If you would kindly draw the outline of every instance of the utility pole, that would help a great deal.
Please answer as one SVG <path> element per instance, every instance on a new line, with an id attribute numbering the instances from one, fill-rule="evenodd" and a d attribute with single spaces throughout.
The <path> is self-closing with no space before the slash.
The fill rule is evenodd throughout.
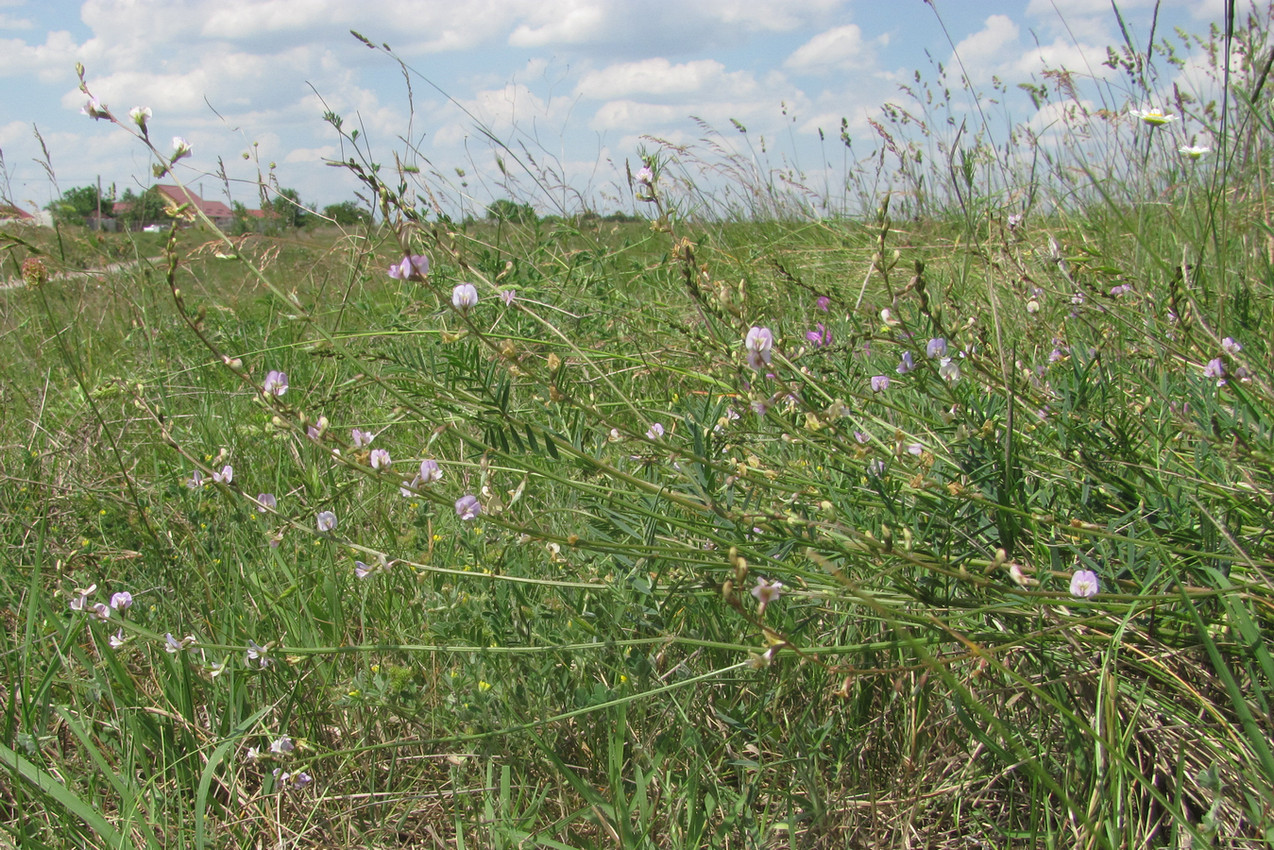
<path id="1" fill-rule="evenodd" d="M 102 227 L 101 190 L 101 179 L 100 174 L 97 177 L 97 191 L 96 196 L 97 204 L 96 229 L 100 231 Z"/>

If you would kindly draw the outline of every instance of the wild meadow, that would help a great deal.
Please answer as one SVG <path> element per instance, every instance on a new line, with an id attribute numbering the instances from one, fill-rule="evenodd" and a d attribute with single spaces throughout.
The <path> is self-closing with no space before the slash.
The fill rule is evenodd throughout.
<path id="1" fill-rule="evenodd" d="M 1104 83 L 1058 69 L 1024 87 L 1055 119 L 1046 128 L 963 111 L 957 71 L 929 69 L 879 115 L 874 140 L 827 140 L 849 164 L 834 185 L 758 156 L 742 127 L 692 148 L 652 141 L 621 181 L 638 218 L 556 214 L 459 221 L 439 199 L 458 188 L 401 152 L 374 149 L 329 113 L 376 225 L 230 237 L 185 208 L 163 234 L 0 229 L 3 276 L 23 282 L 0 292 L 0 840 L 21 848 L 1253 847 L 1274 845 L 1274 665 L 1267 631 L 1274 625 L 1274 362 L 1267 336 L 1274 298 L 1269 17 L 1253 12 L 1225 32 L 1113 45 Z M 511 197 L 562 196 L 552 163 L 505 139 Z M 145 118 L 106 115 L 176 181 L 182 152 L 151 147 Z M 1169 84 L 1187 57 L 1205 56 L 1214 88 L 1193 92 Z M 993 110 L 1014 82 L 977 101 Z"/>

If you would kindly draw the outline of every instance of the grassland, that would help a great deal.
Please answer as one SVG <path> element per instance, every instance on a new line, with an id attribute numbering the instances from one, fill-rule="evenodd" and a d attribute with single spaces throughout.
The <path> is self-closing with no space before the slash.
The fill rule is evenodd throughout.
<path id="1" fill-rule="evenodd" d="M 1060 159 L 1046 186 L 1086 183 L 1084 203 L 1029 207 L 995 190 L 1007 165 L 954 171 L 942 206 L 899 189 L 860 216 L 738 216 L 726 222 L 678 214 L 679 162 L 665 157 L 645 188 L 652 222 L 457 223 L 426 213 L 364 168 L 389 223 L 374 230 L 229 240 L 201 225 L 155 236 L 0 230 L 5 276 L 27 267 L 31 284 L 0 292 L 0 682 L 0 826 L 25 847 L 812 847 L 875 846 L 1256 847 L 1274 842 L 1274 752 L 1271 748 L 1272 501 L 1271 264 L 1261 133 L 1271 117 L 1236 95 L 1234 123 L 1219 126 L 1200 104 L 1189 119 L 1216 131 L 1224 167 L 1180 158 L 1174 136 L 1122 114 L 1100 120 L 1130 154 L 1114 178 Z M 408 252 L 432 259 L 428 275 L 396 280 L 385 272 Z M 56 273 L 125 262 L 102 276 Z M 461 284 L 474 283 L 477 304 L 453 300 Z"/>

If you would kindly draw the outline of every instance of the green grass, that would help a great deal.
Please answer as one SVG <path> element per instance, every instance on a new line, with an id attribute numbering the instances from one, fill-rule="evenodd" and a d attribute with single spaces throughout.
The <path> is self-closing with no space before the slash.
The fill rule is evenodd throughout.
<path id="1" fill-rule="evenodd" d="M 95 278 L 68 277 L 0 293 L 0 538 L 1 826 L 18 847 L 454 846 L 458 847 L 1185 846 L 1260 847 L 1274 838 L 1274 753 L 1270 748 L 1271 500 L 1270 262 L 1262 195 L 1233 197 L 1268 156 L 1257 147 L 1219 182 L 1184 181 L 1161 156 L 1125 157 L 1111 185 L 1010 228 L 995 183 L 1012 163 L 962 171 L 961 193 L 915 222 L 916 194 L 865 217 L 701 221 L 678 210 L 682 162 L 665 161 L 650 224 L 556 221 L 524 226 L 425 222 L 394 187 L 382 187 L 393 228 L 228 241 L 199 227 L 168 237 L 0 231 L 6 270 L 36 255 L 53 271 L 133 258 L 138 264 Z M 394 281 L 384 273 L 406 245 L 433 258 L 427 281 Z M 743 339 L 754 325 L 774 331 L 773 358 L 760 375 L 747 367 Z M 124 589 L 136 604 L 100 623 L 87 609 Z M 1138 153 L 1156 140 L 1128 121 L 1110 143 Z M 1082 568 L 1099 575 L 1100 594 L 1074 599 L 1070 576 Z M 467 313 L 451 308 L 452 286 L 474 281 L 481 300 Z M 445 477 L 399 492 L 424 459 L 436 459 Z M 472 493 L 484 506 L 476 521 L 458 518 L 455 501 Z M 760 578 L 784 588 L 762 611 L 752 593 Z M 268 370 L 288 373 L 286 395 L 261 393 Z M 1132 184 L 1164 186 L 1152 205 L 1131 201 Z M 371 449 L 389 451 L 393 471 L 373 469 Z M 776 187 L 741 186 L 738 195 L 775 198 Z M 275 494 L 277 511 L 258 511 L 257 494 Z M 925 352 L 941 336 L 952 363 Z M 370 446 L 354 445 L 353 428 L 376 434 Z M 806 340 L 821 322 L 831 344 Z M 1204 372 L 1219 357 L 1226 383 Z M 1270 124 L 1240 103 L 1237 117 Z"/>

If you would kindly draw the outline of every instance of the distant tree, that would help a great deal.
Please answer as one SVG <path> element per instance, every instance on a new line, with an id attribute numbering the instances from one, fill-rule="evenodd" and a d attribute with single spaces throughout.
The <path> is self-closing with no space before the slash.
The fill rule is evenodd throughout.
<path id="1" fill-rule="evenodd" d="M 363 225 L 370 225 L 372 221 L 372 215 L 368 210 L 352 201 L 345 201 L 323 207 L 323 216 L 342 226 Z"/>
<path id="2" fill-rule="evenodd" d="M 287 188 L 281 188 L 270 202 L 270 206 L 274 213 L 278 222 L 285 227 L 299 228 L 304 226 L 307 222 L 308 214 L 305 206 L 301 201 L 298 193 L 295 189 Z"/>
<path id="3" fill-rule="evenodd" d="M 55 221 L 61 224 L 85 224 L 89 217 L 95 215 L 100 207 L 104 215 L 110 215 L 112 207 L 112 201 L 100 197 L 97 185 L 67 189 L 60 199 L 54 201 L 47 206 Z"/>
<path id="4" fill-rule="evenodd" d="M 499 221 L 507 221 L 517 223 L 533 223 L 537 221 L 538 217 L 533 207 L 529 204 L 519 204 L 509 199 L 502 199 L 494 202 L 486 208 L 487 217 Z"/>
<path id="5" fill-rule="evenodd" d="M 128 229 L 139 229 L 147 225 L 166 221 L 165 203 L 156 186 L 152 186 L 138 195 L 130 189 L 126 189 L 119 201 L 119 207 L 115 217 L 123 222 Z"/>
<path id="6" fill-rule="evenodd" d="M 256 228 L 256 222 L 253 216 L 250 215 L 247 207 L 243 203 L 236 201 L 232 201 L 231 206 L 234 219 L 231 228 L 231 235 L 242 235 Z"/>

